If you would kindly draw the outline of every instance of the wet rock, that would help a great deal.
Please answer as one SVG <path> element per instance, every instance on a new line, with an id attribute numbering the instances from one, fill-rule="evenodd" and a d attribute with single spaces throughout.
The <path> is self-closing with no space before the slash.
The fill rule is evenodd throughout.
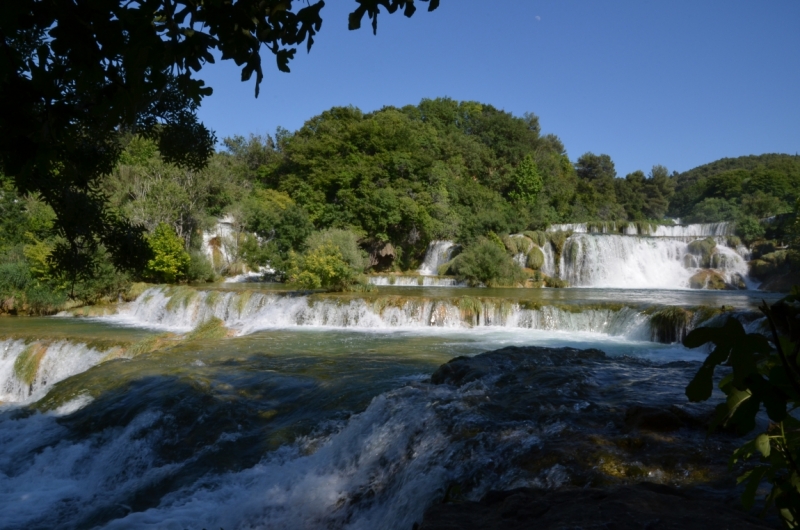
<path id="1" fill-rule="evenodd" d="M 709 267 L 712 255 L 714 254 L 716 247 L 716 241 L 710 237 L 705 239 L 692 241 L 692 242 L 688 244 L 688 252 L 692 255 L 697 257 L 699 261 L 699 265 L 702 267 Z"/>
<path id="2" fill-rule="evenodd" d="M 724 290 L 729 289 L 733 289 L 733 286 L 728 285 L 720 273 L 713 270 L 701 270 L 690 278 L 690 287 L 694 289 Z"/>
<path id="3" fill-rule="evenodd" d="M 564 528 L 634 530 L 704 530 L 709 529 L 752 530 L 776 527 L 761 520 L 727 506 L 724 502 L 698 491 L 681 490 L 663 485 L 643 483 L 635 485 L 600 489 L 592 488 L 551 491 L 528 488 L 490 492 L 479 502 L 434 505 L 425 512 L 422 523 L 414 527 L 419 530 L 485 530 L 560 529 Z"/>
<path id="4" fill-rule="evenodd" d="M 605 358 L 605 353 L 596 349 L 581 350 L 572 348 L 520 347 L 513 346 L 490 352 L 485 353 L 472 357 L 456 357 L 436 370 L 430 379 L 433 384 L 448 384 L 456 386 L 460 386 L 492 374 L 501 374 L 519 371 L 533 370 L 542 365 L 561 365 L 581 360 L 596 360 Z"/>
<path id="5" fill-rule="evenodd" d="M 680 417 L 671 410 L 662 410 L 650 407 L 637 406 L 633 406 L 626 411 L 625 418 L 625 426 L 628 431 L 636 429 L 645 431 L 658 432 L 667 432 L 676 431 L 685 425 Z"/>

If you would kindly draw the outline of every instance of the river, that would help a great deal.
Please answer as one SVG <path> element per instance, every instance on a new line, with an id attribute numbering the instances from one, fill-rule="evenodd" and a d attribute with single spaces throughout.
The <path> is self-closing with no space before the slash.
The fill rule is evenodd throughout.
<path id="1" fill-rule="evenodd" d="M 581 468 L 537 458 L 555 444 L 581 454 L 587 449 L 578 442 L 610 435 L 619 407 L 632 403 L 651 406 L 685 405 L 683 388 L 705 353 L 654 341 L 649 319 L 661 308 L 682 307 L 693 313 L 689 328 L 721 307 L 756 326 L 752 312 L 762 299 L 775 300 L 779 295 L 749 291 L 582 289 L 491 289 L 386 287 L 369 294 L 307 295 L 269 284 L 226 285 L 210 289 L 153 287 L 133 302 L 94 317 L 0 318 L 0 528 L 411 528 L 428 505 L 438 501 L 456 483 L 466 498 L 477 498 L 490 489 L 530 485 L 550 487 L 598 482 L 598 464 Z M 429 384 L 430 375 L 447 360 L 510 346 L 598 348 L 607 355 L 544 360 L 534 379 L 510 383 L 495 375 L 461 387 Z M 625 465 L 659 481 L 682 484 L 698 473 L 680 457 L 667 467 L 638 454 Z M 217 324 L 205 332 L 191 332 L 209 321 Z M 687 436 L 692 443 L 704 444 L 702 434 Z M 488 403 L 506 403 L 503 407 L 485 409 Z M 517 465 L 532 459 L 542 465 Z"/>

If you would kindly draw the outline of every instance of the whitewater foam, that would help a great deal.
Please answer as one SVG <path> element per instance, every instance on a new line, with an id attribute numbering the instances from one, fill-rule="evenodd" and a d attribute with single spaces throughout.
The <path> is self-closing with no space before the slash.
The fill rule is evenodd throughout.
<path id="1" fill-rule="evenodd" d="M 8 339 L 0 341 L 0 402 L 11 403 L 32 403 L 44 396 L 54 384 L 71 376 L 85 371 L 107 358 L 122 355 L 122 350 L 99 351 L 84 344 L 64 340 L 27 342 L 23 340 Z"/>
<path id="2" fill-rule="evenodd" d="M 248 334 L 259 330 L 295 328 L 324 328 L 378 330 L 464 329 L 487 327 L 502 329 L 556 330 L 576 332 L 596 332 L 645 339 L 649 332 L 647 315 L 633 308 L 571 310 L 553 306 L 526 308 L 523 304 L 496 299 L 460 299 L 442 300 L 419 298 L 386 297 L 373 300 L 358 299 L 346 300 L 335 298 L 244 292 L 195 291 L 176 304 L 167 288 L 151 288 L 116 314 L 100 319 L 122 324 L 185 332 L 212 318 L 218 318 L 229 328 L 241 334 Z"/>
<path id="3" fill-rule="evenodd" d="M 434 240 L 429 243 L 427 251 L 422 263 L 418 271 L 420 275 L 431 276 L 438 275 L 438 268 L 449 261 L 452 253 L 455 248 L 455 243 L 451 241 Z"/>

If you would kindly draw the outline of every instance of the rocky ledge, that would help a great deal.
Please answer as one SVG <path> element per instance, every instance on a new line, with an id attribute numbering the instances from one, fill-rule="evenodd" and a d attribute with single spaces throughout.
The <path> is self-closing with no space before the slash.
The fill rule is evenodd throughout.
<path id="1" fill-rule="evenodd" d="M 527 488 L 489 492 L 480 502 L 471 502 L 439 504 L 428 509 L 421 524 L 415 526 L 416 530 L 499 530 L 546 529 L 683 530 L 754 530 L 776 527 L 767 522 L 738 511 L 725 503 L 696 491 L 682 490 L 660 484 L 642 483 L 641 484 L 600 489 L 592 488 L 551 491 Z"/>
<path id="2" fill-rule="evenodd" d="M 461 391 L 472 423 L 450 427 L 455 443 L 461 438 L 479 448 L 494 436 L 501 438 L 527 424 L 536 443 L 507 447 L 472 478 L 451 484 L 440 500 L 426 511 L 423 520 L 416 526 L 419 530 L 556 528 L 589 529 L 749 529 L 779 527 L 775 518 L 764 521 L 742 510 L 735 478 L 743 469 L 728 469 L 730 454 L 745 441 L 730 432 L 707 433 L 714 403 L 688 404 L 683 389 L 699 367 L 699 362 L 654 362 L 628 357 L 610 357 L 595 349 L 509 347 L 471 357 L 459 357 L 440 367 L 430 379 L 434 385 L 448 385 Z M 497 481 L 489 489 L 479 489 L 480 476 L 493 474 L 514 479 Z"/>

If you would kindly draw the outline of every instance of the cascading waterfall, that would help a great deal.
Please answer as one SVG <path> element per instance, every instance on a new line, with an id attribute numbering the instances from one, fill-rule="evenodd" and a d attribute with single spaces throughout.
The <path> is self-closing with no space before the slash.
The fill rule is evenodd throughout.
<path id="1" fill-rule="evenodd" d="M 541 270 L 541 272 L 549 276 L 556 276 L 557 272 L 556 270 L 555 257 L 553 249 L 550 244 L 545 244 L 543 249 L 541 247 L 544 257 L 544 261 Z"/>
<path id="2" fill-rule="evenodd" d="M 587 234 L 575 234 L 566 241 L 560 260 L 560 276 L 574 286 L 585 286 L 619 288 L 689 288 L 691 278 L 700 268 L 700 259 L 689 252 L 688 245 L 679 239 L 634 237 L 615 235 L 594 236 Z M 711 266 L 719 271 L 730 282 L 735 276 L 746 277 L 748 270 L 747 264 L 735 250 L 719 245 L 711 258 Z"/>
<path id="3" fill-rule="evenodd" d="M 728 222 L 708 223 L 701 223 L 685 225 L 652 225 L 645 223 L 638 224 L 634 223 L 628 223 L 620 225 L 614 222 L 603 222 L 601 223 L 571 223 L 553 224 L 547 227 L 547 232 L 567 231 L 579 234 L 583 233 L 602 234 L 617 234 L 662 237 L 690 238 L 711 237 L 719 237 L 733 235 L 734 225 Z"/>
<path id="4" fill-rule="evenodd" d="M 303 327 L 329 328 L 419 330 L 429 328 L 463 329 L 477 327 L 488 327 L 512 329 L 529 329 L 600 333 L 644 340 L 649 340 L 649 320 L 643 311 L 627 307 L 593 308 L 583 310 L 576 307 L 541 306 L 527 308 L 525 303 L 510 302 L 499 299 L 480 299 L 468 297 L 444 300 L 420 298 L 384 297 L 373 300 L 358 299 L 344 300 L 333 297 L 314 297 L 248 292 L 186 291 L 175 293 L 163 288 L 151 288 L 117 314 L 103 319 L 124 324 L 185 332 L 212 318 L 218 318 L 229 328 L 243 335 L 261 330 Z"/>
<path id="5" fill-rule="evenodd" d="M 671 226 L 664 226 L 662 225 L 656 226 L 654 230 L 650 229 L 646 235 L 650 235 L 656 237 L 719 237 L 733 235 L 734 224 L 727 222 L 694 224 L 682 226 L 677 225 Z"/>
<path id="6" fill-rule="evenodd" d="M 37 400 L 44 396 L 52 385 L 71 376 L 84 371 L 107 359 L 122 356 L 124 351 L 120 348 L 113 348 L 107 351 L 101 351 L 80 343 L 75 343 L 64 340 L 27 342 L 23 340 L 8 339 L 0 341 L 0 402 L 29 403 Z"/>
<path id="7" fill-rule="evenodd" d="M 214 230 L 203 232 L 202 251 L 214 266 L 219 269 L 225 266 L 232 264 L 234 260 L 231 248 L 234 241 L 234 232 L 233 228 L 234 218 L 227 216 L 218 220 Z"/>
<path id="8" fill-rule="evenodd" d="M 448 287 L 465 286 L 467 283 L 459 282 L 453 278 L 441 278 L 429 276 L 377 275 L 370 275 L 368 278 L 368 283 L 380 286 L 388 286 L 409 287 L 413 286 L 426 287 Z"/>
<path id="9" fill-rule="evenodd" d="M 438 275 L 438 268 L 449 261 L 455 246 L 454 242 L 450 241 L 434 240 L 429 243 L 423 262 L 418 271 L 420 275 L 433 276 Z"/>

